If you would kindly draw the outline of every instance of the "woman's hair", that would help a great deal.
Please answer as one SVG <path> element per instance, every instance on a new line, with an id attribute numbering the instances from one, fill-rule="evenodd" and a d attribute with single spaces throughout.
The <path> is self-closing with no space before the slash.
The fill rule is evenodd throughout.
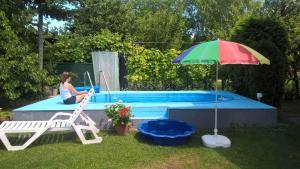
<path id="1" fill-rule="evenodd" d="M 61 76 L 61 83 L 67 82 L 65 81 L 70 77 L 71 77 L 70 73 L 68 72 L 63 72 Z"/>

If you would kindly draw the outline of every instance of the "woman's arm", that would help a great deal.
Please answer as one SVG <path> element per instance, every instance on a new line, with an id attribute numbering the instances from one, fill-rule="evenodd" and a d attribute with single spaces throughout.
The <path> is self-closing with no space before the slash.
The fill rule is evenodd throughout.
<path id="1" fill-rule="evenodd" d="M 70 90 L 72 94 L 76 95 L 87 94 L 88 92 L 86 90 L 78 92 L 73 86 L 72 84 L 68 83 L 67 86 L 68 84 L 67 88 Z"/>

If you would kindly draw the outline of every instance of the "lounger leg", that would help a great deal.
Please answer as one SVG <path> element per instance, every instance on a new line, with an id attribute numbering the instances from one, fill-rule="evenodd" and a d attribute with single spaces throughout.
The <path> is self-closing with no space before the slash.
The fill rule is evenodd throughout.
<path id="1" fill-rule="evenodd" d="M 44 132 L 48 129 L 42 129 L 38 131 L 32 136 L 32 137 L 23 144 L 24 148 L 24 149 L 30 145 L 38 138 L 44 133 L 46 133 Z"/>
<path id="2" fill-rule="evenodd" d="M 23 145 L 16 146 L 12 146 L 7 137 L 5 133 L 1 132 L 0 134 L 0 138 L 3 143 L 7 149 L 8 151 L 12 151 L 23 150 L 33 143 L 33 142 L 47 130 L 43 129 L 41 130 L 40 130 L 34 133 L 34 135 L 27 140 Z"/>
<path id="3" fill-rule="evenodd" d="M 102 142 L 102 137 L 99 137 L 95 131 L 95 129 L 89 126 L 77 126 L 73 123 L 72 125 L 74 129 L 82 143 L 83 144 L 91 144 L 98 143 Z M 82 131 L 83 130 L 91 131 L 94 137 L 94 139 L 89 140 L 88 141 L 85 137 Z"/>
<path id="4" fill-rule="evenodd" d="M 81 119 L 91 127 L 92 127 L 95 132 L 98 133 L 100 131 L 96 126 L 95 128 L 96 123 L 88 116 L 83 112 L 80 114 Z"/>
<path id="5" fill-rule="evenodd" d="M 7 150 L 11 151 L 16 150 L 21 150 L 17 148 L 18 149 L 13 148 L 13 147 L 10 143 L 6 135 L 6 134 L 1 132 L 0 134 L 0 138 L 2 142 L 7 149 Z"/>

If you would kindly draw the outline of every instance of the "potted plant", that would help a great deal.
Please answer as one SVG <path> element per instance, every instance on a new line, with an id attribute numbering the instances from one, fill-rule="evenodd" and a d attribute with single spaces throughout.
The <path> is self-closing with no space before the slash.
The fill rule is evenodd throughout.
<path id="1" fill-rule="evenodd" d="M 3 111 L 1 111 L 0 114 L 0 125 L 3 121 L 7 121 L 11 120 L 11 113 L 6 111 L 1 112 Z"/>
<path id="2" fill-rule="evenodd" d="M 131 124 L 131 117 L 133 117 L 131 113 L 131 109 L 128 105 L 126 108 L 125 104 L 121 103 L 123 102 L 121 101 L 118 102 L 113 104 L 106 105 L 105 111 L 107 114 L 108 118 L 110 118 L 112 122 L 112 123 L 116 130 L 118 134 L 125 135 L 128 133 L 129 127 Z"/>

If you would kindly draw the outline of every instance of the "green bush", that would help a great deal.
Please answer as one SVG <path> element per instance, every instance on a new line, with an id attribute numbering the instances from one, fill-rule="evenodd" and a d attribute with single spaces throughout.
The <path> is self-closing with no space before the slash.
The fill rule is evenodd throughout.
<path id="1" fill-rule="evenodd" d="M 282 23 L 276 19 L 264 17 L 250 17 L 239 22 L 233 30 L 231 40 L 234 41 L 239 42 L 251 47 L 259 52 L 269 59 L 270 59 L 271 65 L 238 65 L 228 66 L 230 77 L 232 87 L 239 93 L 255 99 L 257 92 L 261 92 L 264 94 L 263 101 L 274 106 L 280 107 L 280 101 L 283 95 L 283 89 L 285 78 L 287 59 L 286 53 L 288 44 L 287 33 Z"/>
<path id="2" fill-rule="evenodd" d="M 127 63 L 126 62 L 128 73 L 127 77 L 129 84 L 129 89 L 140 90 L 172 90 L 195 89 L 207 89 L 212 84 L 212 80 L 205 80 L 208 79 L 213 79 L 210 77 L 211 70 L 209 66 L 201 65 L 190 65 L 172 64 L 172 60 L 178 56 L 181 52 L 174 49 L 170 49 L 164 52 L 157 49 L 147 49 L 141 46 L 136 46 L 133 50 L 132 54 L 128 56 Z"/>
<path id="3" fill-rule="evenodd" d="M 12 113 L 7 111 L 0 111 L 0 117 L 10 117 Z"/>

